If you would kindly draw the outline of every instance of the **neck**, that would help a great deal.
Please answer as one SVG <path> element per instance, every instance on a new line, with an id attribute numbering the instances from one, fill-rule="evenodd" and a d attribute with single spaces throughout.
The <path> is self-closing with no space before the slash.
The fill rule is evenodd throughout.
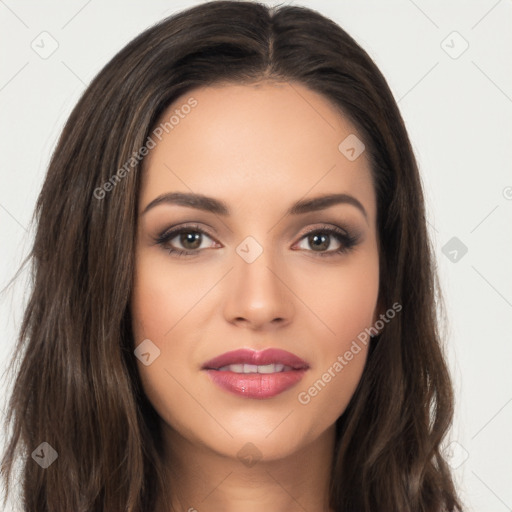
<path id="1" fill-rule="evenodd" d="M 334 426 L 326 431 L 316 440 L 285 457 L 275 460 L 263 458 L 257 461 L 256 449 L 250 446 L 246 446 L 247 457 L 242 460 L 218 453 L 206 446 L 192 443 L 164 424 L 164 436 L 166 444 L 166 457 L 168 470 L 169 496 L 161 500 L 157 508 L 158 512 L 173 512 L 177 511 L 198 512 L 237 512 L 241 510 L 245 512 L 305 512 L 330 512 L 329 503 L 329 487 L 334 448 L 335 434 Z"/>

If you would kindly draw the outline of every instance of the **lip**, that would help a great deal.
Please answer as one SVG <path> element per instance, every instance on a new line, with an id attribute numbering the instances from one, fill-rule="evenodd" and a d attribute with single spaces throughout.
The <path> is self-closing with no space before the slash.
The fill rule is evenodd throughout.
<path id="1" fill-rule="evenodd" d="M 269 348 L 262 351 L 256 351 L 248 349 L 240 349 L 224 353 L 210 360 L 203 364 L 202 369 L 210 370 L 217 370 L 222 367 L 232 364 L 249 364 L 256 365 L 283 364 L 292 367 L 294 370 L 309 369 L 309 364 L 297 356 L 287 351 L 273 348 Z"/>
<path id="2" fill-rule="evenodd" d="M 255 399 L 264 399 L 273 397 L 296 385 L 303 377 L 309 367 L 308 363 L 292 353 L 278 349 L 267 349 L 263 351 L 257 351 L 245 349 L 239 349 L 221 355 L 203 364 L 202 368 L 207 374 L 211 381 L 222 389 L 238 396 Z M 218 369 L 232 364 L 248 364 L 257 365 L 280 364 L 291 367 L 292 370 L 265 374 L 255 373 L 244 374 Z"/>

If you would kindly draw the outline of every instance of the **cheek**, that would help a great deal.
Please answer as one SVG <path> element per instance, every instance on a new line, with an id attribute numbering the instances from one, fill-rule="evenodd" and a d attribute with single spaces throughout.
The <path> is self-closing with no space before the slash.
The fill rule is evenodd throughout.
<path id="1" fill-rule="evenodd" d="M 157 344 L 162 344 L 172 335 L 179 323 L 207 292 L 210 285 L 208 279 L 203 279 L 197 272 L 191 275 L 190 271 L 178 272 L 169 265 L 162 264 L 160 255 L 156 257 L 143 257 L 138 264 L 131 304 L 132 317 L 136 343 L 145 338 L 150 338 Z"/>
<path id="2" fill-rule="evenodd" d="M 190 385 L 189 366 L 195 335 L 187 314 L 206 292 L 205 280 L 196 280 L 191 282 L 189 274 L 173 271 L 171 276 L 168 267 L 150 257 L 146 257 L 139 260 L 131 301 L 131 312 L 135 346 L 147 339 L 151 340 L 151 345 L 158 355 L 147 365 L 137 358 L 136 363 L 145 394 L 159 415 L 168 424 L 187 432 L 191 437 L 194 431 L 190 426 L 204 424 L 204 413 L 190 397 L 189 392 L 194 392 Z"/>
<path id="3" fill-rule="evenodd" d="M 318 272 L 315 277 L 315 286 L 308 287 L 309 306 L 312 311 L 319 312 L 318 316 L 321 321 L 310 322 L 311 327 L 316 326 L 309 332 L 315 332 L 316 364 L 311 370 L 309 378 L 301 385 L 297 392 L 297 400 L 305 414 L 322 417 L 322 423 L 331 424 L 344 412 L 358 385 L 366 362 L 369 338 L 369 328 L 375 323 L 379 288 L 379 274 L 378 259 L 373 252 L 365 258 L 359 258 L 358 263 L 339 270 L 333 283 L 333 274 Z"/>
<path id="4" fill-rule="evenodd" d="M 327 267 L 319 267 L 314 274 L 314 279 L 297 279 L 296 284 L 300 283 L 300 298 L 304 297 L 304 304 L 310 312 L 314 313 L 309 321 L 310 327 L 315 328 L 322 342 L 322 351 L 332 355 L 332 350 L 341 350 L 363 331 L 374 323 L 377 318 L 377 305 L 379 290 L 379 262 L 377 254 L 371 250 L 365 250 L 334 271 Z M 310 271 L 304 274 L 312 275 Z"/>

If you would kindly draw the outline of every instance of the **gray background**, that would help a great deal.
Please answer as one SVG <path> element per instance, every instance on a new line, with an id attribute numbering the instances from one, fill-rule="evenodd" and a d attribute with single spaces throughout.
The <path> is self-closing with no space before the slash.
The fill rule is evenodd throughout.
<path id="1" fill-rule="evenodd" d="M 446 448 L 462 497 L 472 512 L 512 511 L 512 444 L 509 437 L 512 424 L 512 338 L 510 325 L 512 318 L 512 68 L 512 0 L 453 1 L 305 1 L 284 3 L 309 6 L 334 19 L 368 51 L 387 79 L 402 112 L 420 165 L 427 201 L 429 225 L 450 321 L 446 333 L 447 351 L 456 389 L 456 419 Z M 149 26 L 176 11 L 202 2 L 171 1 L 133 2 L 87 0 L 60 2 L 44 0 L 37 2 L 0 0 L 1 47 L 0 90 L 2 161 L 0 168 L 0 291 L 5 287 L 29 249 L 33 234 L 30 221 L 35 201 L 43 180 L 49 158 L 66 119 L 87 84 L 121 47 Z M 26 271 L 15 285 L 0 294 L 0 369 L 11 354 L 28 289 Z M 8 382 L 1 381 L 0 400 L 3 409 Z"/>

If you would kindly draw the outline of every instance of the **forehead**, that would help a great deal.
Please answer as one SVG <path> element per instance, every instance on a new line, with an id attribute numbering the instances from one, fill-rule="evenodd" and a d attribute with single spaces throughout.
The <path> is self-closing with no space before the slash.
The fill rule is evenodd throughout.
<path id="1" fill-rule="evenodd" d="M 238 208 L 249 206 L 248 200 L 253 199 L 260 205 L 278 201 L 288 203 L 302 197 L 337 192 L 354 194 L 364 203 L 370 218 L 375 214 L 375 200 L 369 164 L 365 150 L 355 159 L 348 159 L 343 141 L 361 140 L 355 128 L 328 99 L 301 84 L 288 82 L 264 82 L 253 85 L 225 84 L 194 89 L 174 101 L 162 115 L 156 128 L 160 127 L 159 137 L 152 136 L 157 145 L 147 155 L 144 164 L 141 207 L 163 192 L 175 191 L 194 192 L 221 198 Z"/>

